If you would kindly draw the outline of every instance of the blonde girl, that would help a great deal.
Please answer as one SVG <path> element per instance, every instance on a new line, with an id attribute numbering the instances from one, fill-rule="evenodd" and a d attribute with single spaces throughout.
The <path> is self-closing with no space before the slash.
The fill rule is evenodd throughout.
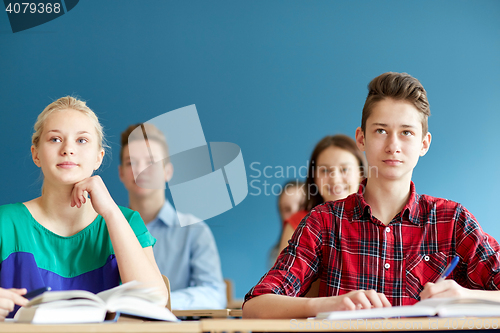
<path id="1" fill-rule="evenodd" d="M 0 319 L 13 316 L 16 310 L 13 305 L 23 306 L 27 301 L 21 296 L 27 291 L 47 286 L 55 290 L 80 289 L 99 292 L 129 281 L 135 280 L 157 287 L 167 298 L 167 291 L 155 261 L 152 249 L 155 240 L 147 230 L 139 214 L 131 210 L 117 205 L 110 195 L 101 177 L 92 175 L 100 166 L 105 154 L 102 128 L 95 113 L 82 101 L 69 96 L 61 98 L 47 106 L 39 116 L 35 124 L 31 150 L 34 163 L 41 169 L 44 179 L 41 196 L 30 201 L 0 206 Z"/>

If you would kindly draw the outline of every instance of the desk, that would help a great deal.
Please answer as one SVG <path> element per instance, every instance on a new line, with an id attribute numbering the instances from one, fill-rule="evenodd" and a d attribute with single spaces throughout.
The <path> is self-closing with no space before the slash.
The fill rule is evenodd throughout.
<path id="1" fill-rule="evenodd" d="M 333 321 L 323 320 L 271 320 L 249 319 L 203 319 L 199 321 L 191 321 L 175 323 L 167 322 L 121 322 L 116 323 L 44 325 L 22 324 L 10 322 L 0 323 L 0 332 L 24 333 L 73 332 L 81 333 L 92 332 L 101 332 L 105 333 L 118 332 L 130 333 L 143 332 L 177 332 L 181 333 L 222 332 L 334 332 L 354 331 L 363 332 L 383 331 L 394 332 L 417 331 L 429 331 L 433 332 L 444 331 L 450 332 L 457 330 L 479 330 L 486 327 L 487 322 L 490 328 L 500 328 L 500 317 L 488 318 L 442 318 L 432 317 L 428 318 L 382 319 Z"/>
<path id="2" fill-rule="evenodd" d="M 352 320 L 333 321 L 325 320 L 308 320 L 304 319 L 298 320 L 270 320 L 248 319 L 205 319 L 201 320 L 201 328 L 203 332 L 314 332 L 332 332 L 355 331 L 361 332 L 382 331 L 396 332 L 411 331 L 435 331 L 478 330 L 489 327 L 490 331 L 493 327 L 500 328 L 500 317 L 488 318 L 452 318 L 427 317 L 423 318 L 388 319 Z"/>
<path id="3" fill-rule="evenodd" d="M 32 324 L 23 324 L 11 322 L 0 322 L 0 332 L 25 333 L 36 333 L 40 332 L 44 333 L 74 332 L 80 333 L 93 332 L 101 332 L 105 333 L 118 332 L 132 333 L 141 332 L 158 332 L 201 333 L 201 323 L 198 321 L 180 322 L 176 323 L 168 322 L 129 322 L 107 323 L 85 324 L 62 324 L 58 325 Z"/>
<path id="4" fill-rule="evenodd" d="M 218 309 L 216 310 L 172 310 L 173 314 L 181 319 L 184 317 L 207 318 L 219 318 L 238 317 L 242 317 L 242 309 Z"/>

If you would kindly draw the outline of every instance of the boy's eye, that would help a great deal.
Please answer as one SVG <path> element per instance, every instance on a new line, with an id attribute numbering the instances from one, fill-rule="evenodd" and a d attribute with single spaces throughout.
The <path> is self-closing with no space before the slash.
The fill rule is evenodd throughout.
<path id="1" fill-rule="evenodd" d="M 405 136 L 410 136 L 414 134 L 410 131 L 404 131 L 401 133 Z"/>
<path id="2" fill-rule="evenodd" d="M 378 129 L 377 128 L 376 133 L 380 134 L 384 134 L 387 132 L 383 129 Z"/>

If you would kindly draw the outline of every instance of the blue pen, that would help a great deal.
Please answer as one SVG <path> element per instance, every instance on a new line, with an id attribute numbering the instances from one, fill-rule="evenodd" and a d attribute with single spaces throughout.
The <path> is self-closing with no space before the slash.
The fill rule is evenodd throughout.
<path id="1" fill-rule="evenodd" d="M 453 270 L 457 265 L 459 261 L 459 256 L 455 256 L 452 260 L 451 262 L 446 268 L 444 272 L 441 276 L 436 282 L 437 283 L 438 283 L 445 280 L 451 273 Z"/>
<path id="2" fill-rule="evenodd" d="M 22 295 L 27 299 L 31 299 L 41 294 L 46 291 L 50 291 L 51 289 L 51 287 L 44 287 L 37 289 L 27 293 L 28 294 Z"/>

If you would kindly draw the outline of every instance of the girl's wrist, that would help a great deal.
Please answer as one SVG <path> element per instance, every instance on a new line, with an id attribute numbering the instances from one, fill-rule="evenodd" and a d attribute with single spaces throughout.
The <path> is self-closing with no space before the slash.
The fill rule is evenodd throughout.
<path id="1" fill-rule="evenodd" d="M 115 206 L 111 208 L 105 212 L 102 212 L 102 214 L 100 214 L 104 219 L 106 222 L 106 224 L 112 223 L 121 217 L 123 217 L 123 215 L 122 213 L 116 204 L 113 205 Z"/>

